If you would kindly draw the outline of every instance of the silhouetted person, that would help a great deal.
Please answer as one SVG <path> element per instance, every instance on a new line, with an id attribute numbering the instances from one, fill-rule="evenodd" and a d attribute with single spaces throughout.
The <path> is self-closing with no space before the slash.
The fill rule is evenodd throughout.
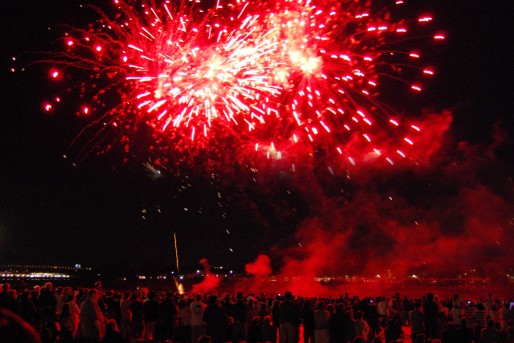
<path id="1" fill-rule="evenodd" d="M 144 331 L 145 339 L 150 341 L 154 340 L 157 319 L 159 318 L 159 304 L 156 299 L 157 295 L 154 291 L 149 291 L 147 300 L 143 304 Z"/>
<path id="2" fill-rule="evenodd" d="M 410 326 L 409 317 L 409 312 L 413 310 L 414 308 L 413 303 L 409 300 L 407 296 L 406 295 L 402 301 L 402 325 L 406 325 L 409 324 Z"/>
<path id="3" fill-rule="evenodd" d="M 32 300 L 32 292 L 22 292 L 21 299 L 18 308 L 18 314 L 26 321 L 31 325 L 35 327 L 38 319 L 39 318 L 39 314 L 38 310 L 36 306 Z"/>
<path id="4" fill-rule="evenodd" d="M 130 309 L 131 301 L 131 293 L 126 291 L 120 303 L 121 328 L 121 333 L 123 337 L 128 339 L 131 334 L 132 320 L 132 313 Z"/>
<path id="5" fill-rule="evenodd" d="M 130 309 L 132 316 L 131 335 L 135 338 L 142 338 L 144 331 L 144 309 L 143 304 L 140 300 L 138 294 L 132 294 L 131 296 Z"/>
<path id="6" fill-rule="evenodd" d="M 237 300 L 232 306 L 231 311 L 231 315 L 234 319 L 233 334 L 233 342 L 238 343 L 243 340 L 246 340 L 247 336 L 248 325 L 250 309 L 248 304 L 244 301 L 242 292 L 238 292 L 236 296 Z"/>
<path id="7" fill-rule="evenodd" d="M 313 300 L 308 299 L 304 301 L 301 311 L 301 318 L 303 325 L 303 339 L 304 343 L 314 343 L 314 332 L 315 328 L 314 317 Z"/>
<path id="8" fill-rule="evenodd" d="M 501 341 L 501 331 L 495 327 L 495 324 L 493 320 L 488 320 L 486 326 L 487 324 L 486 328 L 483 329 L 481 333 L 481 338 L 480 342 L 485 343 L 500 343 Z"/>
<path id="9" fill-rule="evenodd" d="M 64 343 L 69 343 L 73 342 L 73 320 L 72 315 L 69 304 L 63 304 L 59 318 L 61 342 Z"/>
<path id="10" fill-rule="evenodd" d="M 248 329 L 247 342 L 250 343 L 255 343 L 262 342 L 262 333 L 261 318 L 258 316 L 254 316 L 250 322 Z"/>
<path id="11" fill-rule="evenodd" d="M 191 340 L 191 310 L 185 299 L 181 299 L 178 303 L 179 319 L 179 325 L 175 331 L 173 337 L 173 341 L 176 341 L 184 343 L 189 343 Z"/>
<path id="12" fill-rule="evenodd" d="M 272 316 L 268 315 L 264 317 L 261 329 L 262 333 L 261 339 L 262 338 L 262 343 L 270 342 L 275 343 L 276 341 L 276 329 L 273 325 L 272 320 Z"/>
<path id="13" fill-rule="evenodd" d="M 476 342 L 480 342 L 481 333 L 484 328 L 486 327 L 487 323 L 487 314 L 484 306 L 480 303 L 476 305 L 476 310 L 473 315 L 474 327 L 474 335 Z"/>
<path id="14" fill-rule="evenodd" d="M 100 293 L 95 289 L 91 289 L 88 293 L 87 298 L 82 303 L 80 309 L 80 330 L 84 343 L 96 343 L 103 339 L 105 332 L 105 326 L 103 313 L 102 313 L 98 304 L 100 297 Z"/>
<path id="15" fill-rule="evenodd" d="M 367 341 L 370 334 L 371 330 L 370 326 L 364 318 L 364 314 L 362 310 L 358 310 L 355 314 L 354 318 L 354 322 L 355 338 L 360 337 L 364 337 L 366 342 Z"/>
<path id="16" fill-rule="evenodd" d="M 473 330 L 467 326 L 467 318 L 466 320 L 465 318 L 461 320 L 461 327 L 457 329 L 457 339 L 456 343 L 473 343 L 474 339 Z"/>
<path id="17" fill-rule="evenodd" d="M 279 314 L 280 322 L 279 335 L 280 343 L 297 343 L 299 336 L 300 314 L 300 309 L 298 304 L 294 301 L 293 296 L 291 292 L 286 292 L 284 295 L 284 300 L 279 306 Z"/>
<path id="18" fill-rule="evenodd" d="M 411 328 L 411 337 L 414 341 L 414 339 L 418 334 L 425 334 L 425 318 L 424 314 L 421 310 L 421 304 L 419 301 L 414 303 L 413 307 L 415 308 L 409 312 L 409 320 Z"/>
<path id="19" fill-rule="evenodd" d="M 326 306 L 323 301 L 319 301 L 316 306 L 314 313 L 315 327 L 315 343 L 330 343 L 330 312 L 326 310 Z"/>
<path id="20" fill-rule="evenodd" d="M 458 325 L 454 324 L 455 323 L 449 322 L 447 328 L 442 333 L 442 343 L 450 343 L 457 342 L 457 329 Z"/>
<path id="21" fill-rule="evenodd" d="M 166 292 L 166 298 L 159 304 L 159 321 L 161 322 L 162 334 L 162 340 L 171 340 L 174 332 L 177 325 L 178 307 L 173 298 L 173 294 L 170 292 Z"/>
<path id="22" fill-rule="evenodd" d="M 206 335 L 211 337 L 212 343 L 223 343 L 225 335 L 227 323 L 227 317 L 225 311 L 222 307 L 218 305 L 216 296 L 209 296 L 208 303 L 203 315 L 203 320 L 206 324 Z"/>
<path id="23" fill-rule="evenodd" d="M 331 321 L 330 328 L 330 336 L 331 342 L 339 342 L 347 343 L 350 336 L 349 330 L 348 330 L 351 320 L 345 308 L 344 303 L 340 302 L 335 305 L 335 311 L 330 320 Z"/>
<path id="24" fill-rule="evenodd" d="M 206 305 L 202 301 L 202 296 L 199 294 L 197 294 L 194 301 L 190 304 L 191 316 L 191 343 L 197 343 L 200 337 L 205 334 L 205 323 L 203 320 L 203 316 Z"/>
<path id="25" fill-rule="evenodd" d="M 9 283 L 4 283 L 2 286 L 2 291 L 0 294 L 0 308 L 5 308 L 14 313 L 16 313 L 18 309 L 18 305 L 15 298 L 13 296 L 10 285 Z"/>
<path id="26" fill-rule="evenodd" d="M 41 306 L 43 310 L 43 316 L 44 320 L 51 320 L 55 319 L 56 315 L 56 309 L 57 301 L 55 297 L 55 292 L 53 288 L 53 284 L 51 282 L 47 282 L 41 290 L 39 299 Z"/>
<path id="27" fill-rule="evenodd" d="M 438 315 L 439 313 L 439 309 L 437 305 L 434 301 L 434 295 L 431 293 L 427 293 L 426 301 L 423 306 L 423 311 L 425 318 L 425 324 L 426 338 L 440 338 L 440 332 L 438 332 L 439 326 L 439 319 Z"/>

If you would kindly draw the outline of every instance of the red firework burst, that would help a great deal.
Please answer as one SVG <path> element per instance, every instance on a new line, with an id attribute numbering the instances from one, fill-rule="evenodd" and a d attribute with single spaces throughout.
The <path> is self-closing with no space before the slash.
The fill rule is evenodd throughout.
<path id="1" fill-rule="evenodd" d="M 420 53 L 407 44 L 401 49 L 413 26 L 430 24 L 431 16 L 424 16 L 412 21 L 391 19 L 391 7 L 403 5 L 401 0 L 375 11 L 373 2 L 317 0 L 282 0 L 278 2 L 252 2 L 243 0 L 224 3 L 209 6 L 195 3 L 174 3 L 167 1 L 159 5 L 145 2 L 128 3 L 114 1 L 117 15 L 109 16 L 97 8 L 99 19 L 87 29 L 71 29 L 64 38 L 65 51 L 53 55 L 52 79 L 60 78 L 71 67 L 91 72 L 91 77 L 82 87 L 82 96 L 91 102 L 80 111 L 95 118 L 70 146 L 80 146 L 79 159 L 99 147 L 107 128 L 115 141 L 123 144 L 125 151 L 142 150 L 152 158 L 161 155 L 180 165 L 190 152 L 206 154 L 224 149 L 222 159 L 232 159 L 239 154 L 279 159 L 290 157 L 294 160 L 319 153 L 351 164 L 380 157 L 393 164 L 395 159 L 408 155 L 404 147 L 413 145 L 419 128 L 377 99 L 382 82 L 391 79 L 404 81 L 414 93 L 423 90 L 420 83 L 407 81 L 406 74 L 418 80 L 435 73 L 422 65 Z M 444 39 L 444 35 L 436 34 L 432 39 Z M 53 105 L 47 102 L 44 109 L 51 110 Z"/>

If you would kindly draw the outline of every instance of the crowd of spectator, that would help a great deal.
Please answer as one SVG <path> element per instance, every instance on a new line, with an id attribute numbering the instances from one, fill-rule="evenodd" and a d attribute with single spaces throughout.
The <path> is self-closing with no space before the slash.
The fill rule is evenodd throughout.
<path id="1" fill-rule="evenodd" d="M 1 285 L 0 302 L 0 342 L 85 343 L 163 342 L 184 343 L 268 343 L 298 343 L 399 342 L 486 343 L 514 342 L 514 307 L 511 300 L 500 300 L 489 294 L 482 299 L 468 301 L 455 294 L 452 298 L 442 299 L 431 293 L 419 299 L 402 298 L 398 293 L 390 297 L 351 297 L 347 294 L 336 297 L 308 297 L 296 296 L 289 292 L 277 294 L 186 294 L 140 290 L 122 292 L 103 289 L 100 282 L 90 289 L 63 287 L 55 287 L 50 283 L 21 290 L 12 289 L 7 282 Z"/>

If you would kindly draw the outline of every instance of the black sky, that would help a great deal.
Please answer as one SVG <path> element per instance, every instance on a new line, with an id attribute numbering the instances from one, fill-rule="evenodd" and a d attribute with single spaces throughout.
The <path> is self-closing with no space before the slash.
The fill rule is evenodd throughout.
<path id="1" fill-rule="evenodd" d="M 277 233 L 272 227 L 273 218 L 256 218 L 254 207 L 275 206 L 281 199 L 267 199 L 261 194 L 253 196 L 237 190 L 228 195 L 223 177 L 169 177 L 153 182 L 140 167 L 114 164 L 104 157 L 92 156 L 76 168 L 62 157 L 67 146 L 83 124 L 71 117 L 46 115 L 41 109 L 41 102 L 58 89 L 47 81 L 44 65 L 27 66 L 22 73 L 19 68 L 29 59 L 27 52 L 55 49 L 54 32 L 47 29 L 61 23 L 86 26 L 89 18 L 83 18 L 79 1 L 63 0 L 37 1 L 25 0 L 3 0 L 0 12 L 0 80 L 1 84 L 0 129 L 0 262 L 48 263 L 101 265 L 108 262 L 133 264 L 153 260 L 173 264 L 172 235 L 177 231 L 183 263 L 193 265 L 204 256 L 216 263 L 242 265 L 268 249 L 270 242 L 279 243 L 294 230 L 295 219 L 291 219 L 291 228 Z M 428 87 L 420 105 L 438 110 L 451 109 L 454 114 L 452 133 L 455 140 L 487 145 L 491 142 L 498 124 L 510 137 L 497 153 L 507 174 L 512 171 L 513 152 L 514 54 L 514 11 L 511 1 L 422 1 L 436 16 L 435 24 L 447 33 L 447 41 L 431 54 L 439 74 Z M 15 73 L 10 72 L 11 66 L 19 70 Z M 19 61 L 11 61 L 14 55 Z"/>

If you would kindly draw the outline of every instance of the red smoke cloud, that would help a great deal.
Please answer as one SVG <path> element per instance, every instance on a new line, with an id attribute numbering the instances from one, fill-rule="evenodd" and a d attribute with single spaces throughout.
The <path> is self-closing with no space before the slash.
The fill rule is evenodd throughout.
<path id="1" fill-rule="evenodd" d="M 250 263 L 246 264 L 245 269 L 247 273 L 256 277 L 267 277 L 272 273 L 272 269 L 270 263 L 271 262 L 270 258 L 266 255 L 259 255 L 256 260 L 252 263 Z"/>
<path id="2" fill-rule="evenodd" d="M 321 170 L 299 171 L 289 179 L 282 180 L 295 192 L 296 201 L 294 211 L 298 213 L 298 201 L 303 207 L 303 217 L 295 225 L 299 228 L 289 235 L 288 246 L 278 245 L 268 251 L 273 260 L 280 260 L 277 276 L 288 278 L 290 290 L 303 294 L 321 293 L 325 289 L 313 278 L 326 276 L 359 275 L 389 277 L 402 277 L 414 274 L 430 276 L 456 276 L 460 274 L 493 275 L 506 270 L 514 259 L 514 249 L 510 249 L 514 242 L 512 214 L 514 210 L 512 183 L 495 156 L 495 151 L 505 138 L 501 133 L 496 135 L 500 140 L 488 145 L 478 145 L 465 141 L 456 141 L 452 131 L 452 114 L 446 111 L 440 114 L 426 114 L 421 118 L 424 129 L 404 162 L 391 166 L 378 162 L 364 163 L 347 169 L 346 175 L 331 175 Z M 268 225 L 274 230 L 284 231 L 285 224 L 276 220 L 290 217 L 289 203 L 282 203 L 271 216 L 262 211 L 258 213 L 259 219 L 268 216 Z"/>
<path id="3" fill-rule="evenodd" d="M 192 292 L 195 293 L 203 293 L 201 294 L 209 293 L 215 291 L 220 283 L 220 279 L 210 272 L 210 266 L 207 259 L 203 258 L 198 262 L 203 266 L 205 275 L 203 281 L 197 284 L 193 285 Z"/>
<path id="4" fill-rule="evenodd" d="M 246 265 L 246 272 L 254 276 L 253 280 L 240 283 L 237 287 L 255 292 L 263 290 L 281 292 L 289 290 L 296 294 L 315 296 L 325 294 L 334 294 L 334 288 L 324 287 L 324 280 L 335 276 L 347 281 L 363 276 L 385 280 L 403 279 L 414 274 L 427 277 L 492 276 L 505 275 L 514 260 L 514 218 L 514 187 L 504 162 L 498 158 L 497 152 L 506 142 L 505 135 L 495 132 L 490 143 L 480 144 L 457 138 L 452 126 L 453 118 L 449 111 L 438 114 L 426 113 L 421 118 L 423 130 L 406 158 L 393 166 L 378 160 L 351 166 L 329 162 L 333 168 L 345 171 L 331 174 L 322 159 L 311 164 L 311 168 L 298 168 L 294 173 L 277 163 L 278 174 L 261 171 L 256 187 L 247 192 L 253 213 L 252 221 L 264 232 L 268 243 L 255 261 Z M 365 294 L 370 286 L 353 282 L 351 287 L 343 281 L 344 291 L 354 294 Z M 374 294 L 381 294 L 381 284 L 373 284 Z M 267 277 L 270 273 L 270 264 L 274 267 L 271 285 Z"/>

